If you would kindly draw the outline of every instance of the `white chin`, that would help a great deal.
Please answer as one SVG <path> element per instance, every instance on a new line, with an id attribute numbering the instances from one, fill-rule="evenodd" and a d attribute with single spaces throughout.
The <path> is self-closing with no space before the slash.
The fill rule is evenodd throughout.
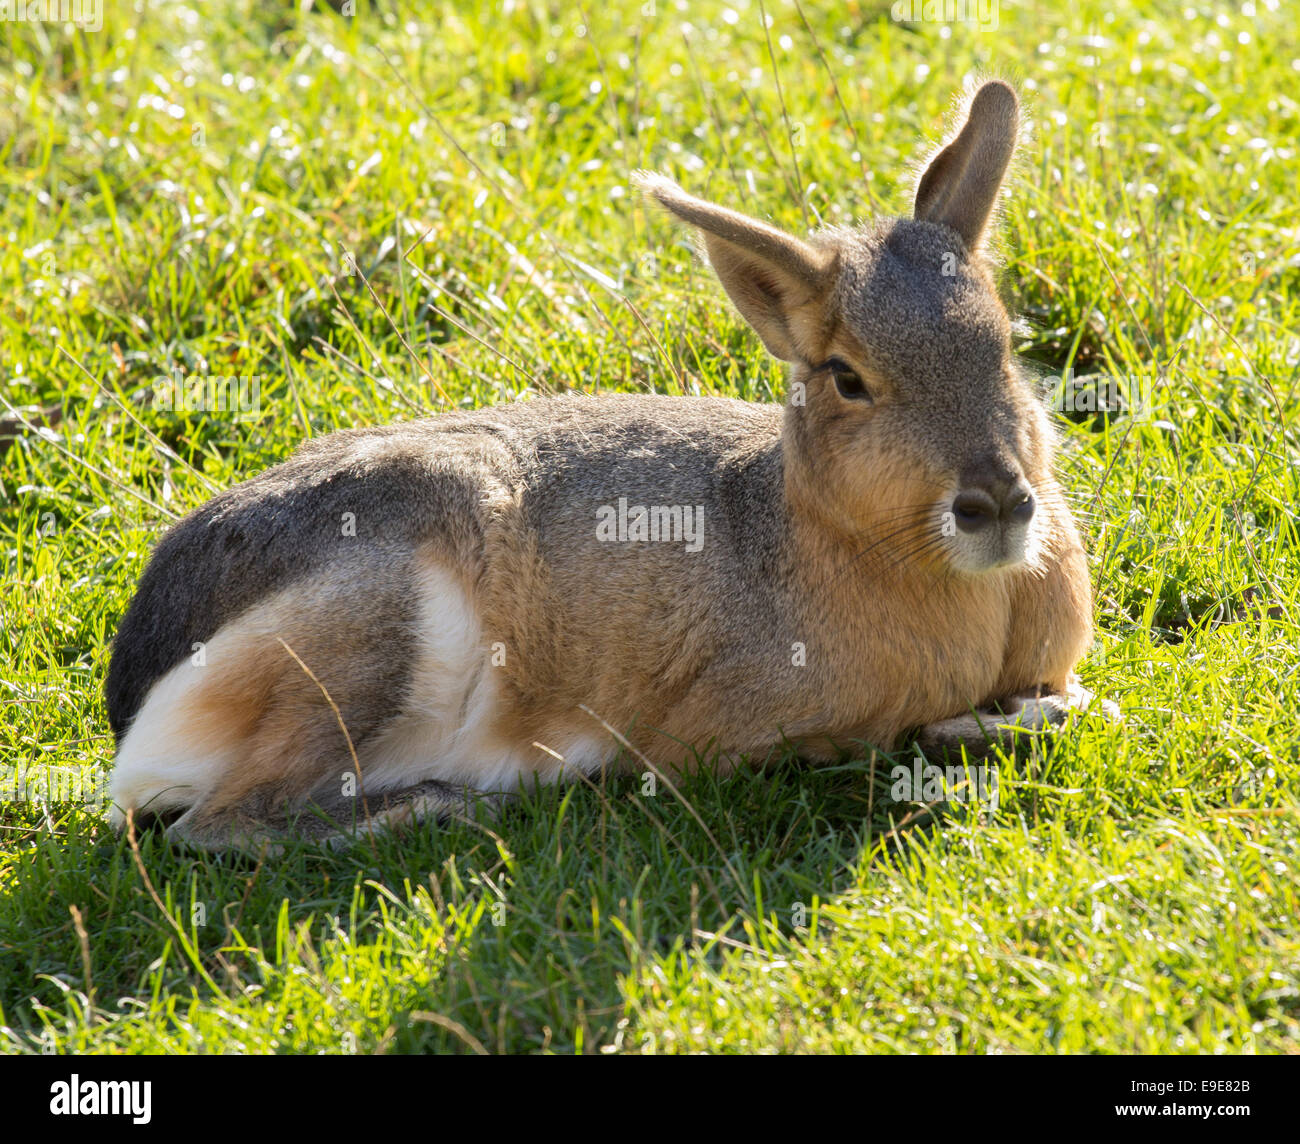
<path id="1" fill-rule="evenodd" d="M 1031 543 L 1030 528 L 1021 527 L 994 534 L 960 537 L 951 552 L 951 562 L 954 569 L 960 572 L 976 575 L 994 571 L 1014 569 L 1028 563 L 1031 557 Z"/>

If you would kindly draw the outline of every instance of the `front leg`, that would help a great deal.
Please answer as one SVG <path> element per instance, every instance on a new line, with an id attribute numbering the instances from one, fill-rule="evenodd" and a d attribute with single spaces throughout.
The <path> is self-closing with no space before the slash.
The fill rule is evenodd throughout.
<path id="1" fill-rule="evenodd" d="M 1058 538 L 1056 551 L 1045 556 L 1043 574 L 1022 576 L 1011 597 L 1011 625 L 1001 674 L 988 699 L 976 711 L 922 727 L 916 743 L 924 753 L 959 752 L 963 745 L 971 758 L 983 757 L 996 745 L 1009 752 L 1028 735 L 1050 733 L 1062 725 L 1073 712 L 1093 712 L 1120 721 L 1117 705 L 1097 698 L 1080 684 L 1074 669 L 1092 639 L 1092 596 L 1086 557 L 1069 516 L 1057 517 L 1049 531 Z"/>
<path id="2" fill-rule="evenodd" d="M 988 697 L 993 701 L 1043 689 L 1049 693 L 1064 693 L 1077 665 L 1091 644 L 1093 631 L 1091 579 L 1087 559 L 1069 516 L 1051 523 L 1048 534 L 1056 536 L 1055 550 L 1042 554 L 1042 572 L 1019 575 L 1010 596 L 1010 622 L 1001 675 Z"/>

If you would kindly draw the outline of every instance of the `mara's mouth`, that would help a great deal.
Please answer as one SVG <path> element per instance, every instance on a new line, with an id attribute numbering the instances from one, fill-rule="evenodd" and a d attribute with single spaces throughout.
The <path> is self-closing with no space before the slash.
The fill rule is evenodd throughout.
<path id="1" fill-rule="evenodd" d="M 1035 545 L 1035 532 L 1032 521 L 1007 520 L 994 522 L 976 531 L 964 531 L 959 528 L 950 530 L 944 550 L 949 566 L 954 570 L 971 576 L 1016 568 L 1030 562 Z"/>

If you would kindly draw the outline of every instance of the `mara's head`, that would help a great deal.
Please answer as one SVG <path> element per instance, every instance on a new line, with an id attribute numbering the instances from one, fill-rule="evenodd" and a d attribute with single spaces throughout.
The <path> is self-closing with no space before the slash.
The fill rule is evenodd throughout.
<path id="1" fill-rule="evenodd" d="M 986 248 L 999 192 L 1020 132 L 1019 104 L 1011 86 L 997 80 L 983 85 L 970 100 L 961 130 L 928 163 L 917 187 L 913 218 L 821 231 L 804 240 L 725 208 L 694 198 L 664 177 L 642 173 L 639 183 L 656 201 L 698 230 L 711 264 L 733 302 L 773 354 L 790 365 L 783 443 L 789 491 L 805 510 L 891 564 L 920 563 L 973 575 L 1032 561 L 1042 538 L 1041 498 L 1052 495 L 1052 435 L 1044 407 L 1012 357 L 1010 321 L 996 291 Z"/>

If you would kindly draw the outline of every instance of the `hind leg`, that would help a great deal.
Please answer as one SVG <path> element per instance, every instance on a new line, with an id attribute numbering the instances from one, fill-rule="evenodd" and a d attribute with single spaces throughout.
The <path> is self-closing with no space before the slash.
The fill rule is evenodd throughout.
<path id="1" fill-rule="evenodd" d="M 114 824 L 120 827 L 129 809 L 139 817 L 173 818 L 176 835 L 216 839 L 258 834 L 258 823 L 305 804 L 307 797 L 335 776 L 357 769 L 354 759 L 373 735 L 393 718 L 404 691 L 412 643 L 409 603 L 396 594 L 372 592 L 358 604 L 348 581 L 323 579 L 303 583 L 262 603 L 223 628 L 153 684 L 120 744 L 110 788 Z M 413 779 L 397 775 L 371 784 L 374 788 L 409 786 Z"/>
<path id="2" fill-rule="evenodd" d="M 546 774 L 556 755 L 496 735 L 497 690 L 473 602 L 455 575 L 432 560 L 408 568 L 398 591 L 329 580 L 299 584 L 226 626 L 209 641 L 199 662 L 183 662 L 154 684 L 120 745 L 110 793 L 118 826 L 127 810 L 171 821 L 171 836 L 200 847 L 277 845 L 290 836 L 339 839 L 384 826 L 463 814 L 479 806 L 478 791 L 514 790 L 521 775 Z M 595 766 L 599 753 L 581 749 L 569 752 L 580 765 Z"/>

